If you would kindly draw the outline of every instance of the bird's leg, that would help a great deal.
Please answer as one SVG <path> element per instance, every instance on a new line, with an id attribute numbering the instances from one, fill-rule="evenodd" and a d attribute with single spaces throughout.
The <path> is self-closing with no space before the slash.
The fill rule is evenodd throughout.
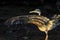
<path id="1" fill-rule="evenodd" d="M 48 40 L 48 31 L 45 31 L 46 35 L 46 36 L 45 40 Z"/>

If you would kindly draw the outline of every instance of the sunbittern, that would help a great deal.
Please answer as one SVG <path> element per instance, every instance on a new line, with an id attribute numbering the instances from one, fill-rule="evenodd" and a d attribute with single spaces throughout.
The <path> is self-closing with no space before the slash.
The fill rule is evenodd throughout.
<path id="1" fill-rule="evenodd" d="M 37 13 L 39 15 L 25 15 L 14 17 L 11 18 L 7 20 L 4 24 L 7 25 L 12 25 L 13 23 L 18 24 L 20 23 L 21 24 L 31 23 L 36 25 L 40 31 L 42 31 L 46 33 L 46 37 L 45 40 L 48 40 L 48 31 L 51 30 L 56 27 L 60 24 L 59 22 L 60 18 L 60 15 L 55 15 L 51 18 L 53 19 L 46 18 L 48 17 L 41 16 L 41 13 L 39 9 L 35 9 L 37 10 L 30 11 L 29 13 Z"/>

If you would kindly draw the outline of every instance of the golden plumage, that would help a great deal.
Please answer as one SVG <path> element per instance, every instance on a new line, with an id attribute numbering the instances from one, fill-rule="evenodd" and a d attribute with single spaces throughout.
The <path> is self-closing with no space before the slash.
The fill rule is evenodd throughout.
<path id="1" fill-rule="evenodd" d="M 32 18 L 29 22 L 30 23 L 37 25 L 38 29 L 41 31 L 45 32 L 46 33 L 46 37 L 45 40 L 48 40 L 48 31 L 51 30 L 56 27 L 60 24 L 59 19 L 60 21 L 60 15 L 55 15 L 51 18 L 53 19 L 51 21 L 49 18 L 42 16 L 41 16 L 41 12 L 40 11 L 39 12 L 37 8 L 36 10 L 32 11 L 29 12 L 33 13 L 35 13 L 33 12 L 40 14 L 39 16 L 41 17 L 35 16 L 37 17 Z M 37 19 L 34 19 L 35 18 Z M 32 21 L 32 19 L 33 19 L 33 20 Z M 38 19 L 39 19 L 39 20 L 38 21 Z"/>
<path id="2" fill-rule="evenodd" d="M 6 25 L 11 24 L 12 24 L 16 21 L 24 20 L 22 22 L 27 23 L 31 23 L 37 25 L 38 29 L 41 31 L 45 32 L 46 33 L 46 37 L 45 40 L 48 40 L 48 31 L 51 30 L 60 24 L 59 22 L 60 18 L 60 15 L 55 15 L 51 18 L 53 19 L 46 18 L 48 17 L 41 16 L 41 13 L 39 9 L 37 9 L 33 11 L 28 12 L 31 13 L 38 13 L 38 15 L 25 15 L 14 17 L 11 18 L 6 21 L 5 24 L 8 24 Z M 18 24 L 20 22 L 15 23 Z M 24 23 L 22 23 L 22 24 L 23 24 Z"/>

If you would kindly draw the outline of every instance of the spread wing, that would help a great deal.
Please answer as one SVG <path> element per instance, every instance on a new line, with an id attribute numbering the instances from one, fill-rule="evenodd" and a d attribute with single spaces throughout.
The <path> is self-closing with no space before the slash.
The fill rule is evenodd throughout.
<path id="1" fill-rule="evenodd" d="M 37 15 L 39 16 L 35 15 L 22 15 L 24 16 L 19 16 L 10 18 L 3 24 L 8 25 L 18 24 L 22 24 L 31 23 L 37 25 L 37 27 L 40 29 L 38 30 L 45 31 L 46 29 L 46 24 L 48 23 L 49 19 L 47 17 L 41 16 Z"/>

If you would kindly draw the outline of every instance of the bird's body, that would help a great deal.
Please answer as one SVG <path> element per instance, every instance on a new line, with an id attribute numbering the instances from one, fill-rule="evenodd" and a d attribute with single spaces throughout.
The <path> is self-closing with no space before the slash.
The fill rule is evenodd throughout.
<path id="1" fill-rule="evenodd" d="M 38 15 L 26 15 L 14 17 L 11 18 L 6 21 L 5 24 L 11 24 L 12 25 L 16 20 L 19 21 L 23 20 L 22 23 L 22 24 L 25 23 L 31 23 L 36 25 L 40 31 L 42 31 L 46 33 L 46 39 L 44 40 L 48 40 L 48 31 L 51 30 L 60 24 L 59 22 L 60 18 L 59 19 L 60 15 L 54 15 L 52 19 L 51 20 L 48 18 L 40 15 L 40 14 Z M 40 12 L 36 10 L 31 12 L 30 10 L 30 13 L 36 12 L 34 13 L 40 13 Z"/>

